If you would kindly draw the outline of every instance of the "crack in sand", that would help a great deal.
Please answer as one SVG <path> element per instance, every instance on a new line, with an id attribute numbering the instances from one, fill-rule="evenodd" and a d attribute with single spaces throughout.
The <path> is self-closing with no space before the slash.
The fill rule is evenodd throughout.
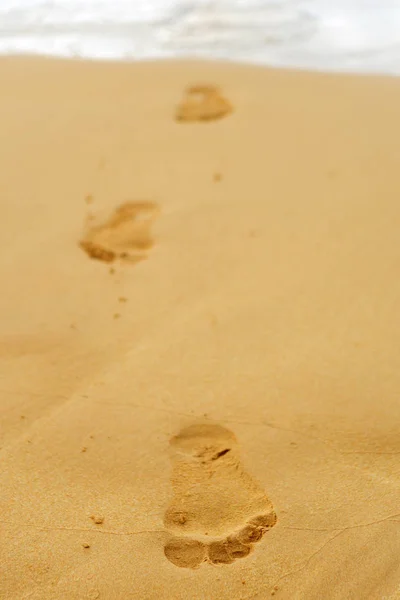
<path id="1" fill-rule="evenodd" d="M 400 520 L 397 520 L 396 517 L 400 517 L 400 513 L 396 513 L 398 514 L 388 516 L 368 523 L 362 523 L 351 525 L 345 527 L 339 528 L 318 528 L 296 527 L 286 526 L 282 525 L 281 528 L 289 530 L 305 531 L 322 532 L 329 532 L 338 531 L 342 532 L 353 529 L 361 528 L 383 523 L 384 522 L 400 522 Z"/>
<path id="2" fill-rule="evenodd" d="M 123 531 L 115 531 L 96 528 L 63 527 L 43 527 L 33 524 L 29 524 L 25 523 L 24 527 L 35 529 L 36 531 L 49 532 L 65 531 L 66 532 L 74 532 L 97 533 L 105 535 L 128 536 L 160 533 L 165 534 L 165 530 L 155 530 Z M 7 521 L 0 521 L 0 525 L 6 524 L 14 528 L 15 524 Z"/>
<path id="3" fill-rule="evenodd" d="M 284 527 L 282 528 L 295 530 L 321 532 L 336 531 L 336 533 L 327 540 L 314 552 L 308 557 L 304 563 L 298 563 L 293 570 L 283 574 L 278 578 L 272 586 L 267 586 L 263 589 L 265 590 L 269 588 L 273 590 L 277 585 L 281 581 L 304 570 L 314 558 L 322 552 L 326 546 L 336 539 L 346 531 L 378 524 L 389 521 L 400 522 L 392 518 L 395 517 L 400 516 L 400 513 L 378 520 L 364 524 L 359 524 L 339 529 L 341 530 L 331 529 L 294 528 L 282 526 Z M 242 600 L 251 600 L 258 597 L 259 592 L 255 595 L 249 596 Z"/>
<path id="4" fill-rule="evenodd" d="M 61 531 L 72 532 L 76 532 L 97 533 L 105 535 L 128 536 L 150 534 L 166 534 L 164 529 L 143 530 L 135 531 L 116 531 L 97 528 L 62 527 L 61 526 L 45 527 L 29 523 L 25 523 L 23 527 L 35 529 L 36 531 L 51 532 Z M 400 523 L 400 513 L 392 515 L 373 521 L 366 523 L 362 523 L 351 525 L 341 528 L 319 528 L 295 527 L 280 525 L 282 529 L 298 531 L 325 532 L 335 532 L 342 533 L 346 531 L 380 524 L 387 522 Z M 8 525 L 15 528 L 16 524 L 9 521 L 0 521 L 0 525 Z"/>
<path id="5" fill-rule="evenodd" d="M 281 581 L 291 576 L 301 572 L 306 568 L 315 557 L 322 553 L 325 548 L 333 541 L 339 537 L 344 531 L 341 531 L 332 536 L 327 540 L 314 552 L 308 557 L 304 563 L 298 563 L 293 570 L 283 574 L 276 580 L 272 587 L 272 589 L 276 588 Z M 250 598 L 247 600 L 251 600 Z"/>
<path id="6" fill-rule="evenodd" d="M 273 592 L 278 586 L 278 583 L 284 579 L 300 572 L 304 570 L 308 566 L 312 559 L 322 552 L 327 545 L 332 541 L 339 537 L 344 531 L 341 531 L 332 536 L 327 540 L 314 552 L 303 563 L 299 563 L 294 567 L 300 567 L 297 569 L 295 569 L 283 574 L 277 579 L 273 585 L 268 585 L 263 588 L 264 592 L 265 591 L 270 588 Z M 243 597 L 242 600 L 252 600 L 259 597 L 262 592 L 258 591 L 257 593 L 250 596 Z"/>
<path id="7" fill-rule="evenodd" d="M 251 421 L 225 418 L 221 421 L 227 424 L 266 427 L 271 429 L 285 431 L 305 438 L 308 440 L 314 440 L 326 446 L 335 452 L 343 455 L 362 454 L 373 455 L 396 456 L 400 455 L 400 451 L 387 452 L 373 451 L 351 451 L 341 450 L 334 446 L 332 441 L 318 437 L 306 431 L 302 431 L 282 426 L 266 421 Z M 96 401 L 95 404 L 115 407 L 116 406 L 142 409 L 168 413 L 174 416 L 183 416 L 191 418 L 204 418 L 204 414 L 200 415 L 191 414 L 173 410 L 165 407 L 145 406 L 140 404 Z M 206 420 L 216 422 L 214 418 L 208 415 Z"/>
<path id="8" fill-rule="evenodd" d="M 285 431 L 305 438 L 308 440 L 314 440 L 326 446 L 333 451 L 339 454 L 344 455 L 400 456 L 400 451 L 387 452 L 377 451 L 365 451 L 361 450 L 349 451 L 338 449 L 330 440 L 324 439 L 304 431 L 289 428 L 265 421 L 251 421 L 236 419 L 228 419 L 221 420 L 228 424 L 265 427 L 276 430 Z M 106 406 L 132 408 L 139 408 L 147 411 L 152 410 L 158 412 L 162 412 L 176 416 L 181 416 L 193 419 L 198 418 L 204 418 L 204 414 L 200 415 L 193 413 L 187 413 L 164 407 L 146 406 L 140 404 L 113 402 L 93 401 L 93 403 L 102 406 Z M 83 396 L 81 395 L 69 397 L 61 395 L 56 396 L 61 400 L 70 401 L 79 401 Z M 15 393 L 19 395 L 34 395 L 30 392 L 22 392 L 2 389 L 1 392 L 8 394 Z M 211 423 L 215 419 L 209 415 L 206 417 Z M 42 397 L 42 394 L 34 393 L 35 397 Z M 0 451 L 6 449 L 7 445 L 0 449 Z M 56 408 L 61 409 L 64 404 Z"/>

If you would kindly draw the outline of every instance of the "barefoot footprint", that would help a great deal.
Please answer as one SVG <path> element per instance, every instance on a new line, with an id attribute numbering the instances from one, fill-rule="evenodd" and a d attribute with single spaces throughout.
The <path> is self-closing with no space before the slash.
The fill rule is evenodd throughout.
<path id="1" fill-rule="evenodd" d="M 182 102 L 178 107 L 176 113 L 176 119 L 178 122 L 211 121 L 220 119 L 231 113 L 233 110 L 231 103 L 224 97 L 216 86 L 208 85 L 197 85 L 189 87 L 186 91 Z"/>
<path id="2" fill-rule="evenodd" d="M 78 244 L 91 258 L 107 262 L 112 262 L 118 258 L 129 262 L 134 263 L 147 257 L 147 252 L 153 245 L 153 238 L 151 232 L 151 228 L 159 209 L 155 203 L 147 201 L 131 201 L 123 204 L 116 208 L 108 219 L 102 223 L 88 227 L 83 237 Z"/>
<path id="3" fill-rule="evenodd" d="M 275 525 L 277 518 L 270 501 L 262 489 L 243 468 L 240 462 L 237 440 L 232 432 L 222 426 L 204 424 L 188 426 L 170 441 L 171 446 L 173 499 L 164 516 L 164 524 L 170 536 L 164 547 L 164 552 L 169 561 L 179 567 L 196 568 L 204 562 L 215 564 L 229 564 L 240 558 L 246 557 L 269 529 Z"/>

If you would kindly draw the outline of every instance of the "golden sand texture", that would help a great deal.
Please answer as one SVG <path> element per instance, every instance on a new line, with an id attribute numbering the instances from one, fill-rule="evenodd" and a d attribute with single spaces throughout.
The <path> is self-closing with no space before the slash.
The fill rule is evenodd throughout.
<path id="1" fill-rule="evenodd" d="M 0 312 L 0 599 L 8 600 L 226 600 L 396 600 L 400 591 L 400 235 L 399 121 L 400 79 L 312 74 L 224 64 L 183 62 L 120 64 L 3 57 L 0 62 L 0 190 L 1 196 Z"/>

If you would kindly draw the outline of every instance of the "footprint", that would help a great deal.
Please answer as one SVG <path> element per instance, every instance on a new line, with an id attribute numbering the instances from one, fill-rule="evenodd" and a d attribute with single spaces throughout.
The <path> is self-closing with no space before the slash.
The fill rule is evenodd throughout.
<path id="1" fill-rule="evenodd" d="M 164 524 L 169 534 L 169 538 L 164 547 L 164 552 L 169 561 L 180 567 L 197 568 L 204 562 L 215 564 L 229 564 L 250 554 L 255 543 L 259 542 L 267 531 L 275 525 L 277 518 L 270 501 L 260 486 L 243 468 L 240 461 L 237 441 L 233 433 L 224 427 L 217 425 L 202 424 L 189 426 L 171 439 L 172 481 L 174 496 L 164 516 Z"/>
<path id="2" fill-rule="evenodd" d="M 159 209 L 155 203 L 146 201 L 132 201 L 120 205 L 105 222 L 94 226 L 88 226 L 86 231 L 79 243 L 80 247 L 87 253 L 90 258 L 110 263 L 119 258 L 128 262 L 135 263 L 147 257 L 147 251 L 153 246 L 154 242 L 151 232 L 151 228 Z"/>
<path id="3" fill-rule="evenodd" d="M 218 120 L 233 112 L 233 107 L 229 101 L 224 97 L 216 86 L 208 85 L 196 85 L 188 88 L 185 93 L 183 100 L 176 110 L 176 121 L 181 122 L 208 121 Z"/>

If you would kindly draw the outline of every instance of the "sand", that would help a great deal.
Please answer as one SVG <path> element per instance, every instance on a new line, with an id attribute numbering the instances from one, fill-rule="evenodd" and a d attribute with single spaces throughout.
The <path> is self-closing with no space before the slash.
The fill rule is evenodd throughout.
<path id="1" fill-rule="evenodd" d="M 0 598 L 6 600 L 262 600 L 272 598 L 294 600 L 396 599 L 400 597 L 400 326 L 399 322 L 400 280 L 399 79 L 285 72 L 254 67 L 204 63 L 107 64 L 4 57 L 0 62 L 0 192 L 1 196 L 0 449 Z"/>

